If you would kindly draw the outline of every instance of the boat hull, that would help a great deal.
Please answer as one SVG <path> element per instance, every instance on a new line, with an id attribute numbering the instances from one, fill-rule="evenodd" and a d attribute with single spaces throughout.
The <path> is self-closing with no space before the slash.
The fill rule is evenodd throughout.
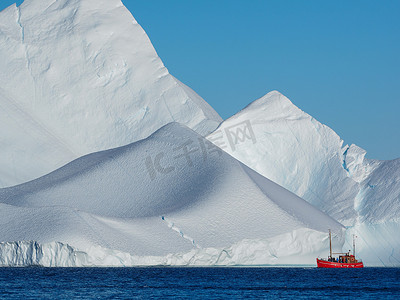
<path id="1" fill-rule="evenodd" d="M 324 260 L 317 259 L 317 267 L 320 268 L 362 268 L 364 267 L 363 262 L 351 263 L 346 263 L 332 262 Z"/>

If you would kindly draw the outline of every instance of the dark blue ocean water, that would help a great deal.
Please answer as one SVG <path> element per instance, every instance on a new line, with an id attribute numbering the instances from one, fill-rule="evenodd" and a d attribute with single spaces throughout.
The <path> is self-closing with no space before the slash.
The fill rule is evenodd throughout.
<path id="1" fill-rule="evenodd" d="M 400 268 L 328 269 L 306 268 L 0 268 L 0 297 L 9 299 L 16 298 L 32 299 L 77 298 L 125 299 L 140 298 L 203 298 L 210 299 L 233 298 L 294 298 L 299 299 L 343 297 L 347 299 L 357 298 L 386 299 L 400 299 Z"/>

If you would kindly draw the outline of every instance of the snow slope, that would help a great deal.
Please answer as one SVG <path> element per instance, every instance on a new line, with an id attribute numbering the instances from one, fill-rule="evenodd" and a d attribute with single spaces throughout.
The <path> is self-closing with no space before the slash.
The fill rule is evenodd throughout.
<path id="1" fill-rule="evenodd" d="M 297 196 L 258 174 L 233 158 L 190 129 L 177 123 L 170 123 L 146 139 L 126 146 L 84 156 L 45 176 L 21 185 L 0 189 L 0 254 L 0 262 L 4 265 L 19 265 L 40 264 L 49 266 L 178 264 L 183 265 L 246 264 L 314 264 L 316 255 L 326 255 L 328 250 L 327 231 L 330 227 L 335 233 L 335 247 L 340 248 L 344 242 L 343 226 Z"/>
<path id="2" fill-rule="evenodd" d="M 347 241 L 344 251 L 351 249 L 351 234 L 355 233 L 359 238 L 359 253 L 368 265 L 400 265 L 400 238 L 396 238 L 396 231 L 400 230 L 400 159 L 387 162 L 365 159 L 366 151 L 354 145 L 347 146 L 334 131 L 298 108 L 287 98 L 278 92 L 273 91 L 252 103 L 231 118 L 223 122 L 215 132 L 207 138 L 245 164 L 306 200 L 348 227 Z"/>
<path id="3" fill-rule="evenodd" d="M 199 96 L 168 73 L 146 34 L 120 0 L 26 0 L 20 7 L 11 6 L 0 13 L 0 187 L 18 184 L 41 176 L 85 154 L 125 145 L 146 137 L 162 126 L 173 121 L 183 123 L 203 135 L 215 129 L 222 120 L 214 110 Z"/>

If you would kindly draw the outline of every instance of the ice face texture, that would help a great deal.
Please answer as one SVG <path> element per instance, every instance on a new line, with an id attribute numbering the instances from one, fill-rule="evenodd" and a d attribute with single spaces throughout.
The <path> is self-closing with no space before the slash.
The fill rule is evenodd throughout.
<path id="1" fill-rule="evenodd" d="M 68 1 L 38 0 L 26 0 L 19 8 L 14 5 L 0 12 L 0 121 L 0 187 L 18 184 L 46 174 L 72 160 L 89 153 L 125 145 L 146 137 L 167 123 L 175 121 L 186 125 L 203 135 L 215 129 L 222 119 L 199 95 L 170 75 L 155 51 L 147 35 L 119 0 L 72 0 Z"/>

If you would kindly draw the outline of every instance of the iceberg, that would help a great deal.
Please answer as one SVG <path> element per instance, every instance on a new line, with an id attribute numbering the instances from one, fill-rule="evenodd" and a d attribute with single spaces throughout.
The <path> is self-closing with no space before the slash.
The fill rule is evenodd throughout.
<path id="1" fill-rule="evenodd" d="M 262 175 L 270 179 L 299 196 L 343 224 L 347 227 L 346 242 L 343 251 L 346 252 L 352 248 L 352 234 L 358 236 L 358 253 L 367 266 L 400 266 L 400 240 L 395 233 L 400 229 L 400 159 L 388 161 L 379 161 L 365 158 L 366 151 L 355 145 L 347 146 L 335 132 L 295 106 L 288 98 L 277 91 L 273 91 L 255 101 L 220 125 L 218 129 L 208 136 L 209 140 L 240 161 Z"/>
<path id="2" fill-rule="evenodd" d="M 0 241 L 0 263 L 7 265 L 81 266 L 96 265 L 170 265 L 313 264 L 316 256 L 326 254 L 329 246 L 326 233 L 329 228 L 336 234 L 335 245 L 339 250 L 344 241 L 344 229 L 342 225 L 299 197 L 250 169 L 187 127 L 177 123 L 170 123 L 143 140 L 121 147 L 86 155 L 41 178 L 16 186 L 0 189 Z"/>
<path id="3" fill-rule="evenodd" d="M 197 94 L 170 74 L 161 61 L 146 34 L 120 0 L 26 0 L 18 8 L 15 4 L 0 12 L 0 121 L 0 188 L 22 183 L 46 174 L 83 155 L 128 144 L 146 137 L 169 122 L 179 122 L 204 135 L 215 129 L 222 120 L 216 112 Z"/>
<path id="4" fill-rule="evenodd" d="M 367 159 L 365 150 L 355 145 L 346 145 L 335 132 L 295 106 L 291 101 L 277 91 L 270 92 L 225 121 L 195 92 L 170 74 L 161 61 L 146 34 L 120 0 L 27 0 L 20 6 L 13 5 L 0 12 L 0 204 L 0 266 L 62 266 L 213 265 L 315 265 L 315 257 L 328 254 L 327 230 L 333 230 L 335 251 L 349 251 L 353 235 L 357 236 L 357 253 L 368 266 L 400 266 L 400 239 L 396 237 L 400 227 L 400 160 L 382 161 Z"/>

